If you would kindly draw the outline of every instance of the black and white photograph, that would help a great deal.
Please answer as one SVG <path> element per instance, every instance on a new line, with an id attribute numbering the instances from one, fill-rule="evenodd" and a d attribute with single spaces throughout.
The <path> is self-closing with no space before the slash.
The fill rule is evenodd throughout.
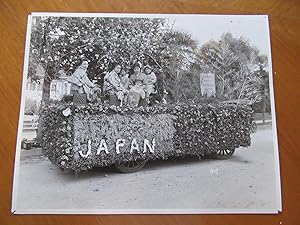
<path id="1" fill-rule="evenodd" d="M 63 13 L 32 13 L 28 18 L 21 101 L 16 149 L 12 205 L 12 213 L 17 214 L 178 214 L 261 213 L 276 214 L 282 211 L 279 159 L 272 71 L 271 51 L 268 16 L 262 15 L 139 14 Z"/>

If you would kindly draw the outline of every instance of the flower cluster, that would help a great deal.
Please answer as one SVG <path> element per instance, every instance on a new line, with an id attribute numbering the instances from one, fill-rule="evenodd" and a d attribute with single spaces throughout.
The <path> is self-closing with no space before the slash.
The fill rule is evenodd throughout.
<path id="1" fill-rule="evenodd" d="M 65 169 L 72 169 L 71 164 L 74 158 L 73 143 L 74 134 L 73 123 L 73 116 L 64 116 L 66 107 L 65 105 L 48 105 L 43 108 L 41 115 L 40 123 L 42 123 L 42 148 L 44 155 L 48 157 L 52 163 L 57 165 Z"/>

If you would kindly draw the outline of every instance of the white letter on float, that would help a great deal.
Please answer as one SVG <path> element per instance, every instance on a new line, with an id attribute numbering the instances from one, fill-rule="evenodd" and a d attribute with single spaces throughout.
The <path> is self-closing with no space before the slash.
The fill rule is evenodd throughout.
<path id="1" fill-rule="evenodd" d="M 88 140 L 88 150 L 86 154 L 83 154 L 81 150 L 79 152 L 80 156 L 84 158 L 88 157 L 91 153 L 91 140 Z"/>
<path id="2" fill-rule="evenodd" d="M 139 152 L 139 147 L 135 138 L 133 138 L 131 143 L 131 147 L 130 152 L 131 153 L 135 150 Z"/>
<path id="3" fill-rule="evenodd" d="M 100 144 L 97 150 L 97 155 L 99 155 L 101 151 L 105 151 L 107 155 L 109 153 L 107 147 L 106 143 L 104 139 L 101 139 Z"/>
<path id="4" fill-rule="evenodd" d="M 123 147 L 125 143 L 125 139 L 117 139 L 116 146 L 116 153 L 119 154 L 120 152 L 120 147 Z"/>
<path id="5" fill-rule="evenodd" d="M 147 149 L 148 146 L 150 152 L 153 153 L 154 153 L 155 144 L 155 140 L 153 137 L 152 142 L 152 146 L 151 146 L 149 141 L 146 139 L 144 139 L 144 149 L 143 153 L 146 153 Z"/>

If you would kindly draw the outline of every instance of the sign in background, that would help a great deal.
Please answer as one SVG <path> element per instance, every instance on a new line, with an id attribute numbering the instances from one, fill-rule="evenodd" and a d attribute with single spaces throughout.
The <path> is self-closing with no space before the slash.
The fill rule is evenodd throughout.
<path id="1" fill-rule="evenodd" d="M 200 80 L 201 92 L 202 96 L 206 95 L 207 97 L 214 96 L 216 93 L 215 76 L 213 73 L 201 73 L 200 76 Z"/>

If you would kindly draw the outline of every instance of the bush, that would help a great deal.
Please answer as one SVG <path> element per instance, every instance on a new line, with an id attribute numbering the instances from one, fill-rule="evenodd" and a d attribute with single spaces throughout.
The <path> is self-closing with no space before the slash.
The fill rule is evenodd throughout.
<path id="1" fill-rule="evenodd" d="M 43 153 L 55 164 L 62 168 L 78 171 L 86 170 L 96 166 L 107 166 L 116 163 L 141 159 L 166 159 L 173 156 L 196 155 L 200 157 L 204 154 L 212 153 L 224 149 L 234 149 L 240 146 L 250 146 L 250 140 L 252 113 L 251 108 L 245 106 L 203 105 L 181 104 L 164 106 L 158 105 L 150 107 L 132 109 L 115 107 L 116 106 L 93 105 L 75 106 L 71 104 L 52 104 L 44 107 L 42 112 L 44 121 L 43 130 Z M 143 139 L 151 140 L 155 139 L 155 152 L 143 151 Z M 118 155 L 116 152 L 115 146 L 118 139 L 126 139 Z M 97 149 L 101 144 L 101 140 L 105 140 L 108 152 L 101 150 L 97 155 Z M 140 151 L 136 150 L 130 153 L 133 138 L 136 139 Z M 91 153 L 85 157 L 79 154 L 88 154 L 88 143 L 90 139 Z M 69 108 L 71 114 L 65 117 L 62 112 L 66 115 Z"/>

